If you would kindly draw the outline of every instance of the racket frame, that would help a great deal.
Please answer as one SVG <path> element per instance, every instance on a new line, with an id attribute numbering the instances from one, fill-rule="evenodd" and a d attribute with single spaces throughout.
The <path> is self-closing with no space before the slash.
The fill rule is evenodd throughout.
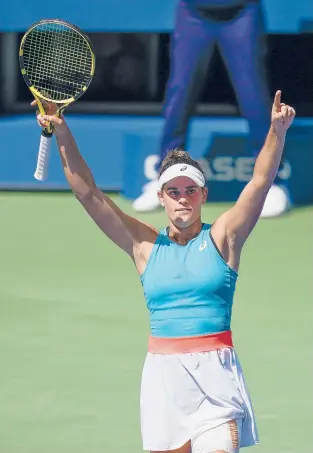
<path id="1" fill-rule="evenodd" d="M 95 71 L 95 54 L 92 42 L 91 41 L 87 34 L 75 25 L 61 19 L 43 19 L 32 24 L 25 32 L 20 43 L 19 54 L 19 62 L 21 73 L 25 82 L 36 101 L 39 111 L 41 115 L 46 115 L 46 111 L 44 107 L 44 102 L 56 104 L 58 107 L 56 111 L 53 115 L 59 117 L 67 107 L 78 99 L 85 93 L 91 82 Z M 89 48 L 91 57 L 91 68 L 89 82 L 76 95 L 64 100 L 54 100 L 46 96 L 36 89 L 28 77 L 26 68 L 25 68 L 23 55 L 24 53 L 24 45 L 28 36 L 36 27 L 49 24 L 49 23 L 62 25 L 67 27 L 78 33 L 82 37 Z M 49 155 L 49 151 L 51 144 L 51 140 L 53 133 L 53 125 L 49 122 L 46 127 L 42 128 L 42 134 L 41 141 L 35 174 L 35 178 L 41 181 L 45 179 L 46 171 L 38 171 L 39 166 L 44 169 L 44 165 L 43 162 L 47 162 Z"/>

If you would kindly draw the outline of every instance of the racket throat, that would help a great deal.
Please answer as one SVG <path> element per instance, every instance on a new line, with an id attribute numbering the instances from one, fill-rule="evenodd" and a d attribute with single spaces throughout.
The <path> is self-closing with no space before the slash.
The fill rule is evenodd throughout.
<path id="1" fill-rule="evenodd" d="M 46 138 L 51 138 L 53 134 L 53 127 L 49 127 L 51 128 L 44 128 L 42 131 L 42 136 L 44 136 Z"/>

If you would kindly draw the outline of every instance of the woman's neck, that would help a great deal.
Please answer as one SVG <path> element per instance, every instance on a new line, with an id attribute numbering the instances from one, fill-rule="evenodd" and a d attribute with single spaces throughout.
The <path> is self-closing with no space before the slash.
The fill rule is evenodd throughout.
<path id="1" fill-rule="evenodd" d="M 168 228 L 168 237 L 173 241 L 180 245 L 185 245 L 191 240 L 197 236 L 198 236 L 202 229 L 203 225 L 203 224 L 200 218 L 188 227 L 184 228 L 180 228 L 175 225 L 171 223 L 170 224 Z"/>

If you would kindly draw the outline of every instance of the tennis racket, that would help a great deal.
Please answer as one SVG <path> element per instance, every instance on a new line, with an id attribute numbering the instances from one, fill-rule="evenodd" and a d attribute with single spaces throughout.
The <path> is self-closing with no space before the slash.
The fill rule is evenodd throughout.
<path id="1" fill-rule="evenodd" d="M 59 19 L 47 19 L 34 23 L 25 33 L 20 43 L 19 58 L 21 72 L 25 82 L 36 100 L 39 111 L 42 115 L 46 115 L 45 104 L 52 103 L 56 106 L 54 115 L 58 116 L 71 104 L 84 94 L 91 82 L 95 69 L 95 56 L 92 44 L 87 35 L 76 26 Z M 42 131 L 36 169 L 34 177 L 41 182 L 47 178 L 48 163 L 54 126 L 49 122 Z"/>

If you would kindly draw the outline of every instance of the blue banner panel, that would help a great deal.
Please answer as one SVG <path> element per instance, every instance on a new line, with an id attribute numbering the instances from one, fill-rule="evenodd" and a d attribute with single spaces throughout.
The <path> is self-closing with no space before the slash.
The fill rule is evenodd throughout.
<path id="1" fill-rule="evenodd" d="M 245 120 L 239 119 L 202 119 L 195 119 L 192 124 L 189 145 L 190 153 L 194 159 L 199 160 L 206 174 L 209 191 L 209 201 L 235 201 L 246 184 L 251 178 L 254 165 L 254 160 L 248 151 L 247 132 L 247 126 Z M 280 171 L 280 177 L 288 183 L 294 203 L 299 204 L 313 203 L 313 182 L 312 178 L 313 158 L 313 120 L 296 120 L 288 133 L 284 154 L 284 162 Z M 145 129 L 145 133 L 126 132 L 124 155 L 124 182 L 123 191 L 126 198 L 133 199 L 139 196 L 144 185 L 157 177 L 156 165 L 158 161 L 158 153 L 159 135 Z"/>
<path id="2" fill-rule="evenodd" d="M 0 19 L 0 31 L 24 31 L 33 23 L 44 18 L 51 18 L 58 17 L 73 23 L 88 31 L 139 32 L 171 32 L 173 28 L 177 0 L 90 0 L 84 8 L 77 0 L 54 0 L 53 5 L 50 9 L 51 13 L 47 14 L 43 5 L 39 0 L 28 0 L 27 2 L 19 0 L 2 1 Z M 288 1 L 284 0 L 261 0 L 263 4 L 267 29 L 269 33 L 296 33 L 308 31 L 313 29 L 313 9 L 311 0 Z"/>
<path id="3" fill-rule="evenodd" d="M 104 190 L 121 191 L 128 199 L 135 199 L 140 193 L 143 185 L 157 177 L 156 166 L 158 155 L 158 149 L 163 120 L 159 117 L 74 116 L 68 115 L 67 120 L 75 137 L 79 148 L 91 169 L 99 187 Z M 195 118 L 191 123 L 189 146 L 192 157 L 201 161 L 208 180 L 210 196 L 210 201 L 234 201 L 244 186 L 251 177 L 254 162 L 247 151 L 247 122 L 243 119 L 235 119 Z M 41 190 L 68 190 L 68 185 L 64 176 L 54 140 L 49 167 L 48 181 L 42 183 L 35 180 L 33 176 L 36 164 L 40 132 L 33 116 L 19 116 L 0 120 L 1 147 L 0 152 L 0 189 Z M 295 203 L 313 203 L 313 180 L 312 176 L 313 160 L 313 119 L 296 119 L 288 134 L 285 149 L 285 162 L 280 176 L 288 181 Z"/>

